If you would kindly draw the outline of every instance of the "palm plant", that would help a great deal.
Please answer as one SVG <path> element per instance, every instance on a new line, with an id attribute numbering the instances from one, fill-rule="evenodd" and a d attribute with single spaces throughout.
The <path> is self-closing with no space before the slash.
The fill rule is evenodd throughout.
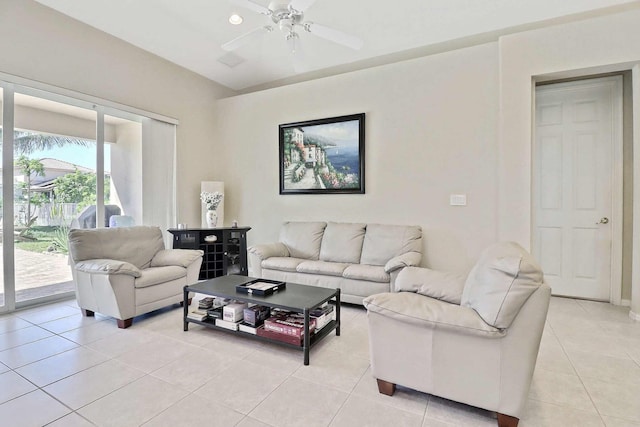
<path id="1" fill-rule="evenodd" d="M 26 192 L 27 210 L 26 223 L 31 224 L 31 182 L 32 176 L 45 176 L 44 165 L 37 159 L 30 159 L 22 154 L 15 162 L 15 168 L 20 170 L 23 172 L 25 179 L 24 188 Z"/>
<path id="2" fill-rule="evenodd" d="M 93 141 L 72 137 L 57 135 L 52 135 L 26 131 L 22 131 L 14 130 L 14 153 L 16 156 L 33 154 L 35 152 L 50 149 L 56 147 L 61 147 L 69 144 L 86 147 L 94 143 Z M 2 137 L 2 128 L 0 128 L 0 141 Z"/>

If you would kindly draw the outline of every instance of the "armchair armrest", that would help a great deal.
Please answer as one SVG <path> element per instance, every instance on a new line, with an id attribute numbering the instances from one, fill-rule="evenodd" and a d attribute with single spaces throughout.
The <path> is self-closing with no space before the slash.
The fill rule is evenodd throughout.
<path id="1" fill-rule="evenodd" d="M 180 266 L 186 268 L 195 261 L 202 257 L 204 253 L 202 250 L 182 249 L 165 249 L 157 252 L 156 254 L 152 259 L 150 265 L 152 267 L 175 266 Z"/>
<path id="2" fill-rule="evenodd" d="M 248 248 L 248 252 L 262 260 L 272 257 L 286 257 L 290 256 L 289 249 L 282 243 L 278 242 L 276 243 L 256 245 Z"/>
<path id="3" fill-rule="evenodd" d="M 393 258 L 387 262 L 384 268 L 385 272 L 390 273 L 402 268 L 410 266 L 415 266 L 419 265 L 422 257 L 421 253 L 411 251 L 413 252 L 408 252 Z"/>
<path id="4" fill-rule="evenodd" d="M 460 305 L 463 290 L 466 278 L 465 274 L 455 272 L 441 271 L 418 267 L 408 267 L 399 272 L 394 284 L 394 291 L 399 292 L 413 292 L 450 303 Z"/>
<path id="5" fill-rule="evenodd" d="M 141 276 L 141 271 L 135 266 L 129 262 L 110 259 L 93 259 L 76 262 L 75 266 L 75 270 L 91 274 L 118 275 L 116 274 L 128 275 L 137 278 Z"/>

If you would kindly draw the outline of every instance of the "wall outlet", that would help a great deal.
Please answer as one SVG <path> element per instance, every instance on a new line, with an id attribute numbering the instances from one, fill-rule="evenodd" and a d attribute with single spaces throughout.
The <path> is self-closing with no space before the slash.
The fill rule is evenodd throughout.
<path id="1" fill-rule="evenodd" d="M 450 205 L 453 206 L 466 206 L 467 204 L 466 194 L 451 194 L 450 197 Z"/>

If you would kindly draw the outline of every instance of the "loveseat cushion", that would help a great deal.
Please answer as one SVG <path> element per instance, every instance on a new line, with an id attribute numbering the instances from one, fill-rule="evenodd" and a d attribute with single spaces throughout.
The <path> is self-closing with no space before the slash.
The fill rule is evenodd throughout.
<path id="1" fill-rule="evenodd" d="M 422 231 L 420 226 L 407 226 L 391 225 L 369 224 L 366 229 L 360 262 L 362 264 L 383 266 L 392 258 L 410 251 L 422 253 Z"/>
<path id="2" fill-rule="evenodd" d="M 326 224 L 325 222 L 285 222 L 282 226 L 280 233 L 280 237 L 279 241 L 285 245 L 289 251 L 291 257 L 296 258 L 315 260 L 319 259 L 321 243 Z"/>
<path id="3" fill-rule="evenodd" d="M 92 259 L 78 262 L 75 266 L 76 270 L 91 274 L 111 274 L 115 275 L 122 274 L 131 276 L 135 278 L 142 276 L 142 271 L 132 264 L 125 261 L 106 259 Z"/>
<path id="4" fill-rule="evenodd" d="M 297 266 L 296 271 L 300 273 L 317 274 L 342 277 L 344 270 L 351 264 L 343 263 L 332 262 L 318 261 L 312 261 L 308 260 L 302 262 Z"/>
<path id="5" fill-rule="evenodd" d="M 175 266 L 165 266 L 163 267 L 150 267 L 142 270 L 142 275 L 134 280 L 134 287 L 141 288 L 155 285 L 186 277 L 186 268 Z"/>
<path id="6" fill-rule="evenodd" d="M 382 283 L 390 283 L 390 276 L 384 269 L 384 267 L 379 266 L 355 264 L 356 265 L 351 265 L 346 268 L 343 273 L 343 277 L 350 279 L 370 281 Z"/>
<path id="7" fill-rule="evenodd" d="M 366 229 L 366 224 L 352 223 L 341 223 L 329 222 L 324 232 L 321 244 L 320 260 L 329 262 L 348 263 L 359 263 Z"/>
<path id="8" fill-rule="evenodd" d="M 406 267 L 401 270 L 396 279 L 395 284 L 395 291 L 402 291 L 413 292 L 450 303 L 460 305 L 462 293 L 465 283 L 466 276 L 460 273 L 441 271 L 418 267 Z"/>
<path id="9" fill-rule="evenodd" d="M 151 260 L 157 252 L 164 249 L 164 243 L 161 230 L 154 226 L 138 226 L 134 227 L 103 228 L 99 229 L 72 229 L 69 233 L 69 246 L 71 258 L 75 262 L 93 259 L 110 259 L 127 261 L 140 269 L 144 269 L 150 265 Z"/>
<path id="10" fill-rule="evenodd" d="M 363 303 L 367 310 L 401 322 L 434 329 L 441 329 L 455 331 L 466 334 L 483 336 L 489 338 L 499 338 L 505 335 L 504 331 L 486 324 L 480 316 L 472 309 L 445 302 L 411 292 L 400 292 L 398 293 L 384 293 L 372 295 L 364 299 Z"/>
<path id="11" fill-rule="evenodd" d="M 508 328 L 526 301 L 543 283 L 543 274 L 541 268 L 530 254 L 523 248 L 515 242 L 501 242 L 493 245 L 484 250 L 478 261 L 469 274 L 465 284 L 461 300 L 461 305 L 472 308 L 490 325 L 501 329 Z"/>
<path id="12" fill-rule="evenodd" d="M 296 272 L 298 265 L 304 261 L 304 259 L 288 257 L 272 257 L 262 261 L 261 264 L 262 268 L 283 271 Z"/>

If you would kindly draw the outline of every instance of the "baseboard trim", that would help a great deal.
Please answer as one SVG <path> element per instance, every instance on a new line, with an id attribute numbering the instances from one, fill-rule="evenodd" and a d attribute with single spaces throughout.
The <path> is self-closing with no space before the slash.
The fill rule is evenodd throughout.
<path id="1" fill-rule="evenodd" d="M 632 320 L 636 321 L 640 321 L 640 314 L 634 313 L 634 312 L 630 310 L 629 312 L 629 316 Z"/>
<path id="2" fill-rule="evenodd" d="M 620 305 L 626 307 L 630 307 L 631 305 L 631 300 L 626 299 L 622 299 L 620 302 Z"/>

